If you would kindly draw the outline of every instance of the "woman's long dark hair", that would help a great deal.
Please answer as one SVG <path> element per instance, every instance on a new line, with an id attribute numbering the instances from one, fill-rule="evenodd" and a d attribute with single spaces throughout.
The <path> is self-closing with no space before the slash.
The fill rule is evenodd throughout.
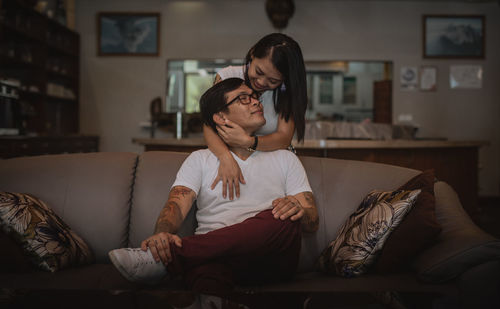
<path id="1" fill-rule="evenodd" d="M 306 74 L 304 62 L 300 47 L 297 42 L 290 37 L 280 33 L 272 33 L 264 37 L 255 44 L 249 51 L 245 59 L 246 67 L 247 68 L 253 57 L 261 59 L 271 55 L 271 60 L 276 69 L 280 72 L 283 78 L 284 87 L 278 86 L 274 91 L 273 97 L 275 112 L 287 121 L 292 118 L 294 122 L 298 141 L 302 141 L 305 133 L 305 115 L 307 107 L 307 93 Z M 250 85 L 247 69 L 245 71 L 245 82 Z"/>

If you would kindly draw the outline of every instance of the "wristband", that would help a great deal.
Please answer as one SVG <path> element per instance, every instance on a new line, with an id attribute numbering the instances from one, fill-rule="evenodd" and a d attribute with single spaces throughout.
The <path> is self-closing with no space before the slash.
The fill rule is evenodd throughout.
<path id="1" fill-rule="evenodd" d="M 254 140 L 255 138 L 254 144 L 250 147 L 249 147 L 246 149 L 250 152 L 255 152 L 258 144 L 258 138 L 255 134 L 254 136 Z"/>

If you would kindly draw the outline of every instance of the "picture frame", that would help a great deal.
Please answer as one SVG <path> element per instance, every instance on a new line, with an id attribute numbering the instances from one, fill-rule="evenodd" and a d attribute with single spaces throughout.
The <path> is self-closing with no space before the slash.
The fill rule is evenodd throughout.
<path id="1" fill-rule="evenodd" d="M 420 69 L 420 90 L 423 91 L 436 91 L 437 89 L 437 67 L 433 66 L 421 66 Z"/>
<path id="2" fill-rule="evenodd" d="M 418 69 L 416 66 L 402 66 L 400 69 L 400 84 L 401 90 L 405 90 L 412 91 L 417 89 L 419 80 Z"/>
<path id="3" fill-rule="evenodd" d="M 99 12 L 97 18 L 97 28 L 98 32 L 97 39 L 97 54 L 100 56 L 158 56 L 160 44 L 160 13 L 132 12 Z"/>
<path id="4" fill-rule="evenodd" d="M 451 89 L 482 89 L 483 73 L 483 67 L 480 65 L 450 65 L 450 73 L 449 80 Z"/>
<path id="5" fill-rule="evenodd" d="M 449 58 L 458 59 L 462 58 L 467 59 L 483 59 L 485 55 L 485 16 L 479 15 L 423 15 L 423 58 Z"/>

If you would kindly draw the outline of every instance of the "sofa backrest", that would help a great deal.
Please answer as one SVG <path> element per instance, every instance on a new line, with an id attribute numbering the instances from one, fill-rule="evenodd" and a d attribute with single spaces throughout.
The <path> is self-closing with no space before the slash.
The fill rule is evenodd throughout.
<path id="1" fill-rule="evenodd" d="M 59 155 L 19 158 L 0 160 L 0 191 L 30 193 L 45 201 L 70 227 L 86 240 L 95 253 L 98 262 L 108 261 L 107 254 L 109 250 L 125 246 L 137 247 L 147 237 L 153 233 L 157 217 L 168 198 L 170 188 L 182 163 L 189 154 L 183 153 L 152 151 L 139 155 L 131 153 L 103 153 Z M 335 237 L 341 225 L 356 208 L 367 193 L 374 189 L 384 190 L 396 188 L 418 173 L 417 171 L 389 165 L 365 162 L 311 157 L 300 157 L 305 168 L 316 199 L 320 220 L 319 232 L 310 235 L 304 234 L 299 269 L 303 271 L 312 270 L 316 259 L 321 252 Z M 179 234 L 183 236 L 192 234 L 196 225 L 193 211 L 191 211 Z"/>
<path id="2" fill-rule="evenodd" d="M 143 153 L 139 157 L 135 178 L 131 212 L 130 224 L 129 247 L 139 247 L 142 241 L 153 234 L 157 218 L 160 212 L 168 199 L 170 189 L 176 177 L 177 172 L 185 159 L 189 154 L 185 153 L 153 151 Z M 178 233 L 182 236 L 192 235 L 196 226 L 194 219 L 195 204 Z"/>
<path id="3" fill-rule="evenodd" d="M 70 154 L 15 158 L 0 161 L 0 191 L 25 193 L 29 193 L 41 199 L 79 235 L 90 245 L 98 262 L 108 261 L 107 253 L 110 249 L 127 246 L 129 216 L 133 179 L 138 155 L 133 153 L 91 153 L 89 154 Z"/>

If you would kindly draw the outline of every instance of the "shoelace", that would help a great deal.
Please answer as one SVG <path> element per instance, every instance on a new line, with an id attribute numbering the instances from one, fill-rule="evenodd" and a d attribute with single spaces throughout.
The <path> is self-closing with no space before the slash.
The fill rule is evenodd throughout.
<path id="1" fill-rule="evenodd" d="M 136 272 L 138 267 L 149 264 L 152 265 L 154 261 L 148 258 L 147 253 L 143 251 L 139 248 L 131 248 L 133 249 L 128 249 L 136 256 L 137 256 L 136 262 L 134 265 L 134 272 Z"/>

